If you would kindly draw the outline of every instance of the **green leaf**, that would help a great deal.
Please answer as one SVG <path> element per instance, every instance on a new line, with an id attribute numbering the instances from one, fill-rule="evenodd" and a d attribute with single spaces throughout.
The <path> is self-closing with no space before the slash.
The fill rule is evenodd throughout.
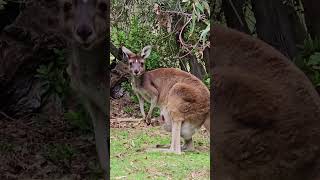
<path id="1" fill-rule="evenodd" d="M 208 26 L 209 25 L 210 27 L 210 22 L 211 21 L 207 20 L 202 21 Z"/>
<path id="2" fill-rule="evenodd" d="M 311 55 L 307 64 L 308 65 L 312 65 L 310 66 L 315 65 L 320 65 L 320 52 L 318 52 L 314 53 L 313 55 Z"/>
<path id="3" fill-rule="evenodd" d="M 196 16 L 195 15 L 195 10 L 193 10 L 192 15 L 192 21 L 191 28 L 189 36 L 190 37 L 194 31 L 195 25 Z"/>
<path id="4" fill-rule="evenodd" d="M 210 30 L 210 25 L 211 24 L 207 25 L 206 29 L 203 30 L 200 36 L 200 41 L 205 42 L 207 36 Z"/>
<path id="5" fill-rule="evenodd" d="M 204 7 L 198 2 L 196 2 L 195 5 L 203 14 L 204 12 Z"/>
<path id="6" fill-rule="evenodd" d="M 209 4 L 205 1 L 201 2 L 203 3 L 204 7 L 207 11 L 210 17 L 210 8 Z"/>

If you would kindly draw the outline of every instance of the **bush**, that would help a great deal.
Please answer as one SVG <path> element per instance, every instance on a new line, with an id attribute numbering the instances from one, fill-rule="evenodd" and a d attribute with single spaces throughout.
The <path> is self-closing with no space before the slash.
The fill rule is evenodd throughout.
<path id="1" fill-rule="evenodd" d="M 309 39 L 308 38 L 305 42 L 303 51 L 301 53 L 294 61 L 297 66 L 304 72 L 315 86 L 316 87 L 320 87 L 320 40 L 318 39 L 313 40 Z"/>
<path id="2" fill-rule="evenodd" d="M 63 100 L 67 97 L 70 90 L 69 83 L 70 80 L 68 75 L 66 71 L 67 63 L 66 58 L 65 60 L 66 53 L 65 49 L 53 49 L 53 54 L 56 58 L 56 60 L 45 64 L 40 65 L 37 69 L 37 74 L 34 76 L 37 78 L 41 81 L 41 85 L 45 93 L 43 94 L 47 95 L 51 95 L 52 94 L 57 96 Z"/>

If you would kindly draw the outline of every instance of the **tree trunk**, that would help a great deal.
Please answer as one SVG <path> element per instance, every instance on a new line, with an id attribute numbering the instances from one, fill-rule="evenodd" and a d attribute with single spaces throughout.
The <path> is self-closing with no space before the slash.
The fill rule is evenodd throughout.
<path id="1" fill-rule="evenodd" d="M 271 45 L 288 57 L 292 59 L 296 55 L 297 51 L 293 33 L 292 29 L 294 28 L 290 22 L 287 9 L 282 1 L 276 0 L 262 0 L 258 1 L 256 0 L 252 0 L 252 4 L 253 10 L 256 20 L 256 26 L 258 37 Z"/>
<path id="2" fill-rule="evenodd" d="M 111 75 L 110 84 L 110 94 L 112 98 L 119 98 L 123 96 L 123 90 L 121 86 L 122 82 L 128 81 L 128 80 L 130 77 L 128 66 L 124 61 L 123 63 L 123 58 L 121 49 L 117 48 L 111 41 L 110 43 L 110 52 L 115 58 L 119 60 L 120 61 L 116 62 L 114 61 L 111 65 L 110 70 L 111 72 L 110 77 Z"/>
<path id="3" fill-rule="evenodd" d="M 288 11 L 289 20 L 292 25 L 293 29 L 292 28 L 294 39 L 294 40 L 296 44 L 297 49 L 302 48 L 304 44 L 304 42 L 307 37 L 307 30 L 303 22 L 299 17 L 298 13 L 293 6 L 295 5 L 293 3 L 292 6 L 286 6 L 286 7 Z M 297 1 L 299 0 L 295 0 Z"/>
<path id="4" fill-rule="evenodd" d="M 206 73 L 206 72 L 202 64 L 198 62 L 198 61 L 195 56 L 191 55 L 189 55 L 188 58 L 189 63 L 190 67 L 190 72 L 201 80 L 203 79 Z"/>
<path id="5" fill-rule="evenodd" d="M 318 37 L 319 39 L 320 37 L 320 1 L 318 0 L 302 0 L 305 12 L 306 26 L 307 24 L 308 30 L 312 38 Z"/>
<path id="6" fill-rule="evenodd" d="M 210 48 L 208 47 L 206 47 L 203 52 L 203 59 L 205 63 L 205 66 L 207 73 L 211 73 L 209 72 L 210 66 Z"/>
<path id="7" fill-rule="evenodd" d="M 223 0 L 222 2 L 222 6 L 226 20 L 228 27 L 230 27 L 246 33 L 250 35 L 250 31 L 246 22 L 243 10 L 244 4 L 245 4 L 245 0 Z"/>
<path id="8" fill-rule="evenodd" d="M 184 60 L 181 60 L 180 58 L 179 63 L 180 69 L 184 71 L 188 72 L 187 66 L 188 62 Z"/>
<path id="9" fill-rule="evenodd" d="M 117 48 L 111 41 L 110 43 L 110 53 L 117 59 L 121 61 L 123 60 L 122 52 L 118 49 L 120 48 Z"/>

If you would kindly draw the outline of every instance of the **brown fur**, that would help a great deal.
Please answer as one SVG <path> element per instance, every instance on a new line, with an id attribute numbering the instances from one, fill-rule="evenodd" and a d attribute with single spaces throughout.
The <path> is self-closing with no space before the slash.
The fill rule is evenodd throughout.
<path id="1" fill-rule="evenodd" d="M 158 101 L 159 104 L 167 103 L 168 93 L 171 88 L 171 94 L 180 97 L 187 102 L 190 101 L 201 104 L 201 102 L 205 102 L 207 99 L 207 95 L 209 95 L 209 91 L 199 79 L 189 73 L 178 69 L 172 68 L 160 68 L 155 70 L 149 71 L 144 74 L 144 84 L 147 84 L 147 81 L 151 81 L 157 89 L 160 95 Z M 172 89 L 177 83 L 181 83 L 180 87 Z M 199 93 L 204 91 L 205 95 L 199 94 Z"/>
<path id="2" fill-rule="evenodd" d="M 150 53 L 152 47 L 148 46 L 143 49 L 141 54 L 147 54 L 146 57 L 142 56 L 136 55 L 129 50 L 123 47 L 124 54 L 127 54 L 129 64 L 129 68 L 132 76 L 132 86 L 138 97 L 142 114 L 145 116 L 142 104 L 144 100 L 151 102 L 151 106 L 146 118 L 147 124 L 150 120 L 153 107 L 158 106 L 161 110 L 161 119 L 165 120 L 164 128 L 168 131 L 172 131 L 172 141 L 170 150 L 180 154 L 180 136 L 182 136 L 186 141 L 184 148 L 193 149 L 192 140 L 192 136 L 196 129 L 200 128 L 204 121 L 210 121 L 209 116 L 209 107 L 210 109 L 209 97 L 210 93 L 206 86 L 197 78 L 191 74 L 174 68 L 161 68 L 154 70 L 145 72 L 144 60 Z"/>
<path id="3" fill-rule="evenodd" d="M 177 69 L 171 68 L 160 68 L 155 70 L 146 72 L 143 77 L 144 80 L 143 85 L 137 88 L 143 88 L 149 91 L 150 86 L 156 87 L 158 93 L 158 97 L 157 105 L 161 107 L 164 106 L 169 109 L 171 109 L 172 115 L 176 114 L 177 118 L 182 118 L 181 121 L 188 120 L 197 120 L 202 118 L 197 118 L 198 116 L 203 114 L 207 115 L 209 108 L 209 91 L 199 79 L 189 73 Z"/>
<path id="4" fill-rule="evenodd" d="M 239 180 L 313 180 L 320 179 L 320 140 L 320 98 L 309 80 L 292 62 L 275 49 L 260 40 L 236 31 L 219 26 L 212 27 L 211 41 L 213 45 L 211 56 L 212 60 L 211 65 L 213 77 L 212 87 L 213 91 L 212 99 L 214 122 L 212 139 L 213 145 L 213 159 L 212 163 L 214 179 Z"/>

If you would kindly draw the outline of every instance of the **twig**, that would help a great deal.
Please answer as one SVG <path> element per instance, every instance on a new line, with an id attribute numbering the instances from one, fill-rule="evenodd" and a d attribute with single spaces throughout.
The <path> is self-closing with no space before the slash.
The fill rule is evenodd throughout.
<path id="1" fill-rule="evenodd" d="M 183 12 L 173 11 L 164 11 L 160 10 L 163 12 L 172 14 L 183 15 L 183 16 L 192 17 L 192 14 L 187 13 Z M 206 17 L 205 15 L 200 15 L 200 19 L 202 20 L 207 18 Z"/>
<path id="2" fill-rule="evenodd" d="M 17 120 L 9 116 L 5 113 L 2 111 L 0 111 L 0 114 L 6 118 L 12 120 L 12 121 L 16 121 Z"/>
<path id="3" fill-rule="evenodd" d="M 182 34 L 185 28 L 190 22 L 192 19 L 193 18 L 189 18 L 188 20 L 181 29 L 179 35 L 179 40 L 183 47 L 184 45 L 185 47 L 185 44 L 182 38 Z"/>
<path id="4" fill-rule="evenodd" d="M 117 118 L 115 119 L 110 119 L 111 121 L 120 122 L 138 122 L 142 120 L 143 119 L 139 119 L 127 118 Z"/>
<path id="5" fill-rule="evenodd" d="M 235 7 L 232 1 L 233 0 L 229 0 L 229 4 L 230 4 L 238 19 L 242 27 L 244 27 L 244 24 L 242 20 Z"/>
<path id="6" fill-rule="evenodd" d="M 180 59 L 181 59 L 192 53 L 192 51 L 188 49 L 188 53 L 187 53 L 182 56 L 176 57 Z"/>
<path id="7" fill-rule="evenodd" d="M 118 176 L 120 177 L 115 177 L 115 179 L 124 179 L 128 176 Z"/>
<path id="8" fill-rule="evenodd" d="M 115 20 L 119 19 L 122 15 L 124 11 L 124 8 L 122 8 L 119 14 L 120 15 L 118 15 L 114 18 Z"/>

